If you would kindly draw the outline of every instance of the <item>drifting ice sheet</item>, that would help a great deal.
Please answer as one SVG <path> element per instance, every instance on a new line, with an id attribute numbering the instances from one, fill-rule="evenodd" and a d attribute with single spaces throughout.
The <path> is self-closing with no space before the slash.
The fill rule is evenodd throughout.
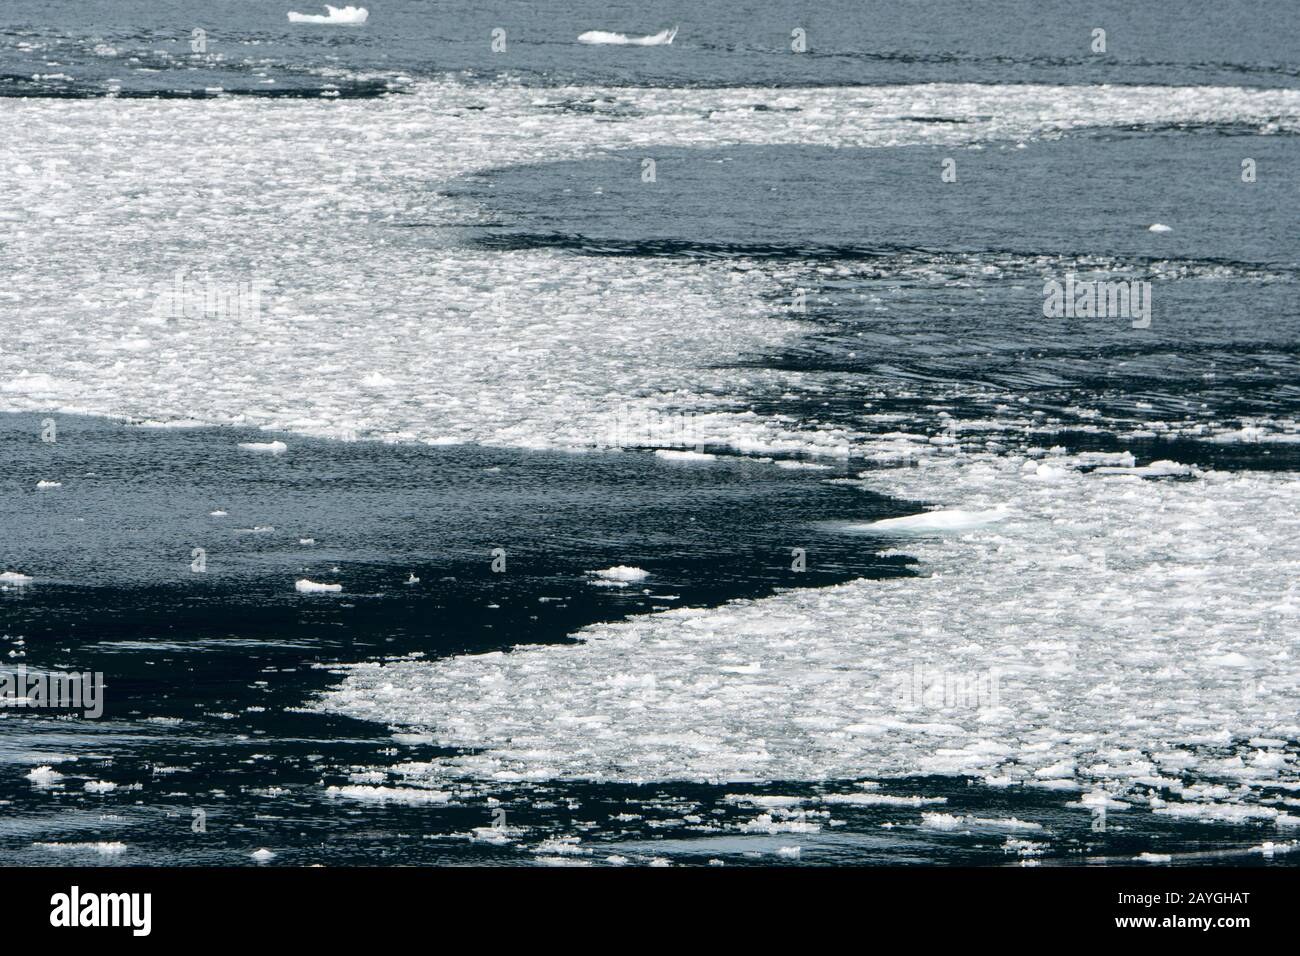
<path id="1" fill-rule="evenodd" d="M 648 46 L 671 45 L 677 33 L 677 26 L 652 35 L 632 37 L 619 33 L 595 30 L 585 32 L 578 37 L 578 42 L 593 45 L 629 45 Z"/>
<path id="2" fill-rule="evenodd" d="M 1269 786 L 1300 787 L 1295 758 L 1277 743 L 1300 735 L 1294 701 L 1300 692 L 1300 657 L 1287 636 L 1295 620 L 1287 596 L 1300 562 L 1300 485 L 1284 474 L 1207 472 L 1192 481 L 1087 474 L 1087 458 L 1052 457 L 1064 479 L 1049 483 L 1023 480 L 1022 458 L 923 459 L 919 467 L 870 472 L 866 486 L 916 499 L 948 500 L 976 513 L 1000 502 L 1012 506 L 1004 521 L 962 534 L 915 538 L 909 545 L 928 577 L 851 583 L 707 609 L 679 609 L 586 628 L 578 645 L 524 647 L 505 653 L 347 666 L 344 683 L 321 700 L 319 709 L 432 733 L 438 744 L 469 748 L 463 755 L 402 768 L 423 785 L 462 777 L 505 784 L 549 779 L 745 781 L 850 779 L 923 774 L 968 775 L 997 784 L 1079 790 L 1145 805 L 1183 807 L 1207 819 L 1231 818 Z M 1275 827 L 1300 822 L 1284 808 L 1253 807 L 1251 818 Z M 944 696 L 945 677 L 983 689 L 984 700 Z"/>
<path id="3" fill-rule="evenodd" d="M 368 9 L 348 5 L 342 8 L 326 5 L 327 13 L 323 15 L 317 14 L 306 14 L 290 11 L 287 16 L 290 23 L 299 23 L 350 25 L 356 25 L 364 23 L 368 20 Z"/>

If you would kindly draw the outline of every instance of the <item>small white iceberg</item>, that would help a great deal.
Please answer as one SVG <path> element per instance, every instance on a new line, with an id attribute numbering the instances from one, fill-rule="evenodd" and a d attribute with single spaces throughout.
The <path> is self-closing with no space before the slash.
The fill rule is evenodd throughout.
<path id="1" fill-rule="evenodd" d="M 590 582 L 599 586 L 627 587 L 629 583 L 639 582 L 644 580 L 650 575 L 646 570 L 631 566 L 620 565 L 601 570 L 586 572 L 598 579 Z"/>
<path id="2" fill-rule="evenodd" d="M 686 450 L 659 449 L 654 454 L 659 458 L 671 461 L 711 461 L 716 460 L 717 456 L 713 454 L 698 451 Z"/>
<path id="3" fill-rule="evenodd" d="M 34 580 L 31 576 L 18 572 L 10 571 L 6 571 L 0 574 L 0 584 L 13 585 L 21 587 L 29 584 Z"/>
<path id="4" fill-rule="evenodd" d="M 65 776 L 47 765 L 43 765 L 35 768 L 24 776 L 35 786 L 44 788 L 57 785 Z"/>
<path id="5" fill-rule="evenodd" d="M 37 489 L 49 489 L 62 487 L 62 483 L 58 481 L 46 480 L 39 480 L 36 485 Z"/>
<path id="6" fill-rule="evenodd" d="M 1172 232 L 1172 227 L 1161 223 L 1155 223 L 1148 226 L 1148 231 L 1156 233 Z"/>
<path id="7" fill-rule="evenodd" d="M 336 593 L 342 591 L 342 585 L 337 583 L 333 584 L 321 583 L 315 582 L 305 578 L 296 580 L 295 585 L 295 589 L 300 593 Z"/>
<path id="8" fill-rule="evenodd" d="M 273 454 L 278 455 L 287 451 L 287 446 L 284 442 L 276 440 L 271 442 L 244 442 L 238 443 L 238 447 L 242 450 L 258 453 Z"/>
<path id="9" fill-rule="evenodd" d="M 983 511 L 969 511 L 961 509 L 947 509 L 847 526 L 845 530 L 860 531 L 916 533 L 963 531 L 978 528 L 1005 520 L 1011 514 L 1004 506 L 996 509 Z"/>
<path id="10" fill-rule="evenodd" d="M 593 45 L 629 45 L 648 46 L 671 45 L 679 29 L 676 26 L 653 35 L 637 37 L 632 37 L 619 33 L 595 30 L 585 32 L 578 37 L 578 42 Z"/>
<path id="11" fill-rule="evenodd" d="M 292 23 L 302 23 L 348 25 L 357 25 L 365 23 L 368 19 L 368 10 L 363 7 L 346 6 L 339 8 L 326 4 L 327 15 L 305 14 L 292 11 L 288 13 L 288 20 Z"/>
<path id="12" fill-rule="evenodd" d="M 411 585 L 420 584 L 420 578 L 413 574 L 415 573 L 410 573 L 406 582 L 406 584 Z"/>
<path id="13" fill-rule="evenodd" d="M 1095 468 L 1095 474 L 1108 475 L 1133 475 L 1147 477 L 1187 476 L 1195 474 L 1196 470 L 1191 466 L 1178 462 L 1167 460 L 1160 460 L 1141 467 L 1109 466 Z"/>
<path id="14" fill-rule="evenodd" d="M 250 854 L 251 858 L 260 863 L 266 862 L 276 857 L 275 853 L 265 848 L 261 848 Z"/>

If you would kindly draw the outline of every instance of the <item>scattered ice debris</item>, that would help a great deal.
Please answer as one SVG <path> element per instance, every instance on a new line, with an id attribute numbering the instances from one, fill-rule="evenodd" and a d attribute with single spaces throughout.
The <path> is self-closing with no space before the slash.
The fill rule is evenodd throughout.
<path id="1" fill-rule="evenodd" d="M 242 450 L 251 452 L 278 455 L 287 451 L 287 445 L 282 441 L 277 440 L 269 442 L 241 442 L 236 445 Z"/>
<path id="2" fill-rule="evenodd" d="M 583 32 L 578 38 L 578 42 L 593 45 L 631 45 L 648 46 L 671 45 L 678 31 L 676 26 L 653 35 L 630 37 L 624 34 L 613 32 L 595 30 Z"/>
<path id="3" fill-rule="evenodd" d="M 287 14 L 290 23 L 300 23 L 346 25 L 357 25 L 365 23 L 368 19 L 368 10 L 363 7 L 358 8 L 350 5 L 340 8 L 325 4 L 326 14 L 307 14 L 291 11 Z"/>
<path id="4" fill-rule="evenodd" d="M 575 836 L 564 836 L 544 841 L 532 849 L 533 854 L 556 856 L 588 856 L 594 853 L 592 849 L 580 845 L 580 838 Z"/>
<path id="5" fill-rule="evenodd" d="M 295 589 L 300 593 L 336 593 L 342 591 L 342 585 L 338 583 L 320 583 L 305 579 L 298 579 L 295 583 Z"/>
<path id="6" fill-rule="evenodd" d="M 117 783 L 98 781 L 87 781 L 84 785 L 84 791 L 92 793 L 107 793 L 117 789 Z"/>
<path id="7" fill-rule="evenodd" d="M 1276 855 L 1286 854 L 1292 852 L 1300 847 L 1300 843 L 1294 841 L 1282 844 L 1277 844 L 1266 840 L 1263 844 L 1250 848 L 1248 852 L 1253 853 L 1258 853 L 1267 858 L 1271 858 Z"/>
<path id="8" fill-rule="evenodd" d="M 800 810 L 783 810 L 775 807 L 772 811 L 764 813 L 749 821 L 739 824 L 737 828 L 742 832 L 775 834 L 782 833 L 814 833 L 821 830 L 822 824 L 809 818 L 808 812 Z"/>
<path id="9" fill-rule="evenodd" d="M 1011 837 L 1005 837 L 1003 848 L 1004 853 L 1014 853 L 1022 857 L 1030 857 L 1041 856 L 1047 852 L 1049 844 Z"/>
<path id="10" fill-rule="evenodd" d="M 57 395 L 68 388 L 68 383 L 53 377 L 46 373 L 30 373 L 25 370 L 0 386 L 0 392 L 38 397 Z"/>
<path id="11" fill-rule="evenodd" d="M 600 586 L 626 587 L 631 583 L 643 582 L 649 576 L 648 572 L 638 567 L 618 565 L 606 569 L 586 572 L 596 578 L 591 583 Z"/>

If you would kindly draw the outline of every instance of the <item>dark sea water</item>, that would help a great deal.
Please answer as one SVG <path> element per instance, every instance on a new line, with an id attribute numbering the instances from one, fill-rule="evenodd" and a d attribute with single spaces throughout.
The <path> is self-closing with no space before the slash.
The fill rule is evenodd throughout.
<path id="1" fill-rule="evenodd" d="M 988 135 L 999 106 L 966 116 L 957 94 L 893 113 L 890 87 L 938 83 L 1154 88 L 1126 92 L 1135 109 L 1180 102 L 1180 88 L 1243 88 L 1270 97 L 1300 87 L 1294 3 L 518 3 L 375 0 L 359 27 L 289 24 L 292 0 L 8 0 L 0 10 L 0 133 L 20 128 L 13 109 L 73 110 L 48 114 L 76 143 L 90 108 L 129 108 L 142 151 L 182 120 L 268 121 L 252 112 L 337 96 L 336 111 L 394 106 L 400 121 L 430 125 L 452 175 L 385 182 L 382 207 L 311 212 L 306 224 L 266 227 L 260 186 L 230 184 L 213 200 L 226 217 L 187 225 L 183 239 L 76 219 L 82 210 L 0 206 L 0 256 L 50 279 L 37 311 L 20 286 L 0 299 L 0 387 L 65 344 L 26 334 L 34 315 L 77 301 L 78 311 L 103 290 L 78 284 L 91 254 L 126 274 L 147 270 L 151 257 L 234 263 L 243 254 L 265 266 L 282 288 L 307 272 L 327 301 L 330 283 L 351 266 L 384 290 L 357 304 L 356 328 L 391 306 L 414 275 L 436 275 L 444 256 L 560 255 L 600 284 L 628 262 L 766 276 L 766 309 L 785 316 L 798 289 L 808 294 L 801 335 L 775 349 L 737 344 L 709 369 L 729 406 L 813 435 L 940 437 L 954 420 L 964 443 L 997 455 L 1059 444 L 1073 452 L 1129 452 L 1225 473 L 1293 477 L 1300 468 L 1300 152 L 1292 107 L 1256 109 L 1248 91 L 1209 116 L 1071 127 L 1056 95 L 1007 109 L 1034 134 Z M 857 446 L 830 459 L 807 447 L 745 456 L 718 440 L 700 450 L 717 458 L 656 457 L 652 450 L 526 450 L 473 442 L 341 441 L 228 420 L 203 427 L 143 427 L 146 420 L 200 416 L 137 403 L 132 367 L 118 365 L 122 395 L 0 408 L 0 570 L 21 569 L 34 583 L 0 592 L 0 654 L 8 666 L 102 671 L 108 684 L 102 719 L 0 710 L 0 863 L 243 864 L 267 847 L 278 864 L 520 864 L 577 835 L 604 855 L 695 864 L 1129 862 L 1138 853 L 1175 854 L 1174 862 L 1263 863 L 1250 846 L 1291 836 L 1258 823 L 1125 814 L 1123 824 L 1097 833 L 1068 790 L 1004 789 L 962 776 L 896 775 L 889 793 L 946 799 L 943 811 L 976 821 L 953 832 L 920 825 L 895 806 L 835 804 L 833 824 L 810 830 L 754 830 L 745 794 L 814 800 L 855 791 L 852 780 L 765 780 L 759 784 L 540 780 L 503 791 L 491 780 L 462 781 L 449 804 L 340 799 L 335 787 L 383 779 L 388 768 L 455 755 L 412 730 L 314 706 L 340 682 L 339 665 L 570 643 L 575 630 L 670 608 L 712 606 L 860 579 L 916 579 L 927 572 L 896 542 L 839 534 L 835 525 L 911 515 L 919 503 L 870 489 L 881 463 Z M 455 124 L 506 88 L 563 120 L 593 117 L 615 131 L 652 110 L 638 95 L 732 88 L 747 122 L 808 122 L 806 142 L 683 143 L 668 122 L 657 141 L 610 148 L 596 137 L 574 156 L 463 162 Z M 1045 319 L 1043 278 L 1081 275 L 1153 285 L 1151 326 Z M 782 100 L 787 91 L 844 88 L 837 94 L 882 124 L 878 144 L 826 143 L 815 108 Z M 247 408 L 276 401 L 257 357 L 274 328 L 248 331 Z M 1250 799 L 1294 809 L 1297 738 L 1269 745 L 1286 756 L 1276 787 Z M 679 26 L 671 47 L 579 45 L 588 29 L 647 35 Z M 595 586 L 590 571 L 630 564 L 652 577 L 624 588 Z M 147 200 L 169 169 L 130 171 L 123 202 Z M 400 135 L 355 116 L 366 147 L 383 154 Z M 60 374 L 101 374 L 115 359 L 80 352 Z M 477 211 L 453 223 L 426 214 L 431 197 Z M 299 595 L 294 581 L 346 582 L 340 594 Z M 284 440 L 283 455 L 238 450 L 237 443 Z M 77 342 L 99 313 L 77 311 L 67 334 Z M 461 84 L 429 107 L 421 84 Z M 41 787 L 26 776 L 47 765 L 63 776 Z M 1294 629 L 1277 631 L 1277 649 L 1296 654 Z M 510 356 L 466 356 L 489 373 Z M 1107 53 L 1090 52 L 1091 30 L 1107 30 Z M 790 52 L 791 29 L 807 30 L 807 52 Z M 640 161 L 652 155 L 657 183 L 639 178 Z M 806 551 L 807 571 L 791 570 L 792 549 Z M 506 549 L 506 572 L 493 571 L 493 549 Z M 332 257 L 318 276 L 308 271 L 326 247 Z M 490 49 L 494 29 L 506 30 L 507 50 Z"/>

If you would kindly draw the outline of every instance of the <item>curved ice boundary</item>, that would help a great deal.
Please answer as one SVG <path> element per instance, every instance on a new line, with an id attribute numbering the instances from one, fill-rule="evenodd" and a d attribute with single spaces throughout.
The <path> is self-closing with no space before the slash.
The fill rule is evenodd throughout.
<path id="1" fill-rule="evenodd" d="M 1206 472 L 1194 480 L 1096 473 L 1096 467 L 1126 456 L 1047 454 L 1060 477 L 1043 483 L 1023 456 L 930 457 L 914 468 L 870 472 L 866 485 L 906 497 L 949 501 L 977 514 L 1006 506 L 1004 521 L 963 533 L 908 540 L 927 575 L 919 579 L 865 580 L 706 609 L 679 609 L 585 628 L 577 645 L 522 647 L 508 653 L 352 665 L 315 708 L 432 734 L 436 744 L 467 749 L 461 756 L 399 766 L 397 772 L 426 787 L 461 777 L 502 785 L 539 780 L 758 782 L 943 774 L 981 778 L 989 784 L 1082 792 L 1082 810 L 1101 799 L 1145 806 L 1160 814 L 1295 826 L 1300 820 L 1279 797 L 1300 789 L 1293 742 L 1299 734 L 1300 659 L 1293 636 L 1300 610 L 1294 575 L 1300 564 L 1300 484 L 1287 474 Z"/>

